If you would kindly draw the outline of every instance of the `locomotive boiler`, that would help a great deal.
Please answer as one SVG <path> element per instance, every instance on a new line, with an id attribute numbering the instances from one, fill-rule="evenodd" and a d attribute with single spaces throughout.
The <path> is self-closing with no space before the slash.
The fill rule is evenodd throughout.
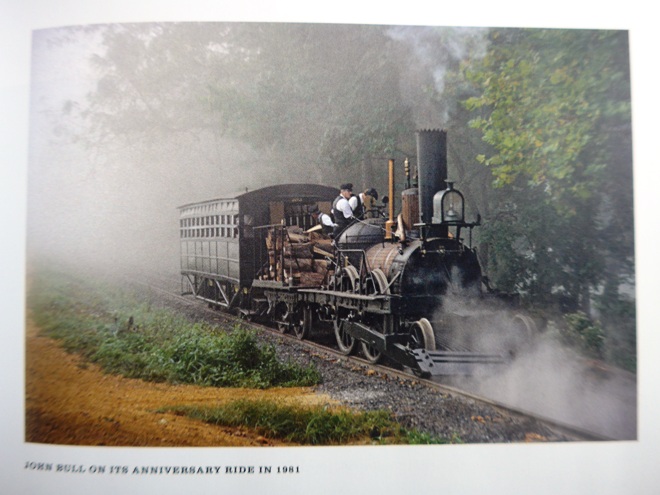
<path id="1" fill-rule="evenodd" d="M 475 302 L 485 298 L 482 274 L 476 251 L 462 236 L 472 237 L 472 229 L 480 224 L 480 218 L 466 222 L 464 196 L 447 178 L 446 131 L 426 130 L 417 132 L 417 184 L 411 183 L 406 162 L 407 186 L 401 194 L 401 212 L 394 216 L 394 200 L 387 203 L 388 214 L 355 220 L 333 240 L 325 237 L 315 228 L 312 213 L 319 210 L 328 212 L 336 189 L 306 184 L 274 186 L 224 199 L 181 207 L 182 251 L 182 273 L 186 291 L 214 305 L 225 307 L 246 318 L 267 318 L 283 332 L 291 331 L 302 340 L 325 330 L 333 333 L 340 353 L 351 354 L 359 348 L 364 358 L 373 363 L 385 358 L 424 375 L 470 373 L 476 364 L 501 362 L 505 356 L 502 346 L 493 353 L 480 344 L 480 333 L 471 331 L 466 324 Z M 217 209 L 231 204 L 231 237 L 222 239 L 222 230 L 214 230 L 213 223 L 230 217 L 215 215 Z M 534 332 L 533 320 L 517 313 L 512 321 L 516 333 L 528 335 Z M 394 197 L 394 160 L 388 164 L 390 198 Z M 461 301 L 461 311 L 446 306 L 449 299 Z M 211 228 L 189 229 L 184 227 L 208 224 Z"/>

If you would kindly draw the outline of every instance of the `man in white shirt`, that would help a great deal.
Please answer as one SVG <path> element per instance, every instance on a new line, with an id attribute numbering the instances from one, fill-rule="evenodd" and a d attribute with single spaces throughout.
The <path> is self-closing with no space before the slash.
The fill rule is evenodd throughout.
<path id="1" fill-rule="evenodd" d="M 310 211 L 310 213 L 315 221 L 322 226 L 322 230 L 324 234 L 329 235 L 332 233 L 336 225 L 333 221 L 331 216 L 320 211 L 319 207 L 315 204 Z"/>
<path id="2" fill-rule="evenodd" d="M 349 203 L 352 209 L 354 217 L 359 219 L 368 218 L 375 216 L 371 210 L 374 210 L 375 202 L 378 198 L 378 192 L 373 188 L 369 188 L 363 192 L 353 196 L 349 199 Z"/>
<path id="3" fill-rule="evenodd" d="M 349 224 L 353 216 L 353 209 L 350 204 L 349 201 L 352 195 L 352 191 L 353 185 L 350 183 L 345 183 L 340 186 L 340 194 L 333 202 L 332 211 L 336 225 L 333 231 L 333 235 L 336 239 L 339 235 Z"/>

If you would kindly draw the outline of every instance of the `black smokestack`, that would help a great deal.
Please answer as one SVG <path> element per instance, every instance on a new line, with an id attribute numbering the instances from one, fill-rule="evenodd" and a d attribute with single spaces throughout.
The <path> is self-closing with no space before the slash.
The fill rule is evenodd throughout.
<path id="1" fill-rule="evenodd" d="M 419 193 L 420 221 L 429 224 L 433 221 L 433 198 L 436 192 L 446 190 L 447 168 L 446 130 L 419 130 L 417 134 L 418 185 Z"/>

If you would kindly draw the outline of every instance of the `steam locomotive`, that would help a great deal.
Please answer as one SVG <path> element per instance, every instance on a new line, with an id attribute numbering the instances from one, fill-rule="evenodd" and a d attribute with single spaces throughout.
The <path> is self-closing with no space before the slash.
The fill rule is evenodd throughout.
<path id="1" fill-rule="evenodd" d="M 411 184 L 408 162 L 406 166 L 407 188 L 401 192 L 401 212 L 394 218 L 394 202 L 383 199 L 384 207 L 352 223 L 332 240 L 320 232 L 312 213 L 319 210 L 329 213 L 338 189 L 314 184 L 290 184 L 273 186 L 180 207 L 180 227 L 182 292 L 251 319 L 264 318 L 274 323 L 281 332 L 292 332 L 300 339 L 308 338 L 313 331 L 333 332 L 339 352 L 349 355 L 359 347 L 364 358 L 373 363 L 385 358 L 423 376 L 472 372 L 475 364 L 502 362 L 508 349 L 481 349 L 481 332 L 470 331 L 470 313 L 481 312 L 481 302 L 488 299 L 476 250 L 463 240 L 466 230 L 471 243 L 472 229 L 480 224 L 480 218 L 466 222 L 464 195 L 447 180 L 446 132 L 437 130 L 417 131 L 417 184 Z M 536 331 L 532 318 L 516 312 L 506 330 L 526 338 Z M 389 160 L 389 199 L 394 197 L 394 160 Z M 447 302 L 458 298 L 461 310 L 449 309 Z M 509 337 L 494 336 L 501 343 Z"/>

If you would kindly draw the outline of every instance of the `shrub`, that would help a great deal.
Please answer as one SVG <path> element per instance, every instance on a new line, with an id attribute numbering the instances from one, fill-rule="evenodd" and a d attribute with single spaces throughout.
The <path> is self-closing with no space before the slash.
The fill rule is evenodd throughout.
<path id="1" fill-rule="evenodd" d="M 604 343 L 604 333 L 601 325 L 597 322 L 593 322 L 585 313 L 579 312 L 565 315 L 564 319 L 566 323 L 566 327 L 562 330 L 562 335 L 567 342 L 580 350 L 589 356 L 599 358 L 603 357 Z"/>

